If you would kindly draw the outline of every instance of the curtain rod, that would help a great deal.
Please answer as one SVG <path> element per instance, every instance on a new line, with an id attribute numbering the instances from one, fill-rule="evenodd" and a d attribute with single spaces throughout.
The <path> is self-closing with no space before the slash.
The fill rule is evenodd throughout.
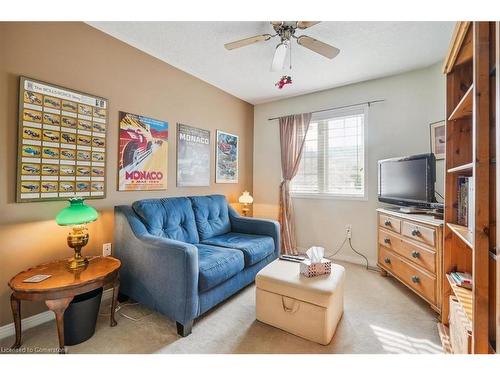
<path id="1" fill-rule="evenodd" d="M 336 109 L 340 109 L 357 106 L 366 104 L 369 106 L 372 104 L 385 101 L 385 99 L 379 99 L 381 100 L 376 100 L 358 103 L 356 104 L 347 105 L 336 107 L 329 108 L 315 111 L 309 112 L 312 113 L 317 113 L 334 110 Z M 284 116 L 281 116 L 277 117 L 269 118 L 268 121 L 274 120 L 278 119 Z"/>

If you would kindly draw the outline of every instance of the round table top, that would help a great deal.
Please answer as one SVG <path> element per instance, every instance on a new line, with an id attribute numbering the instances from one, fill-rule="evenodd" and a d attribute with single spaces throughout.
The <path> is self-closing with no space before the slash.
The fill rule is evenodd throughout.
<path id="1" fill-rule="evenodd" d="M 121 263 L 118 259 L 111 257 L 104 257 L 99 256 L 95 257 L 89 257 L 89 264 L 84 268 L 77 270 L 71 270 L 68 266 L 68 260 L 61 260 L 40 265 L 19 273 L 9 281 L 10 288 L 16 292 L 41 293 L 74 288 L 103 279 L 120 268 Z M 24 282 L 24 280 L 38 274 L 47 275 L 52 276 L 40 282 L 34 283 Z"/>

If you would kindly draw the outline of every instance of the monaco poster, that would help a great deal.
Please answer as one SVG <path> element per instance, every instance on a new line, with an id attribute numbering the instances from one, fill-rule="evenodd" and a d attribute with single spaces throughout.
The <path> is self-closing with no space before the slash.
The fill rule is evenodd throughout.
<path id="1" fill-rule="evenodd" d="M 210 131 L 203 129 L 193 127 L 178 123 L 177 126 L 177 186 L 181 187 L 210 186 Z"/>
<path id="2" fill-rule="evenodd" d="M 119 147 L 119 191 L 156 190 L 167 190 L 168 149 L 168 122 L 119 111 L 120 140 Z"/>

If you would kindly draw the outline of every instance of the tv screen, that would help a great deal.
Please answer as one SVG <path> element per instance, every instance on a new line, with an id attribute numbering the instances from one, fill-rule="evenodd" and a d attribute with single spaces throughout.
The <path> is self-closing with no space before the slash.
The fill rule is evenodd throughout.
<path id="1" fill-rule="evenodd" d="M 379 201 L 398 205 L 428 207 L 430 203 L 435 201 L 434 193 L 435 173 L 435 158 L 433 154 L 423 154 L 411 156 L 389 159 L 379 161 L 379 191 L 378 193 Z"/>

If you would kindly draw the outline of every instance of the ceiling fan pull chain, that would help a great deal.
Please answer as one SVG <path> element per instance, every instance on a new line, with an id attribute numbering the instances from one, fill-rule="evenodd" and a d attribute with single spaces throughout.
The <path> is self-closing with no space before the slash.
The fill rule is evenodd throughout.
<path id="1" fill-rule="evenodd" d="M 292 44 L 290 40 L 290 55 L 289 60 L 290 62 L 289 69 L 292 70 Z"/>

